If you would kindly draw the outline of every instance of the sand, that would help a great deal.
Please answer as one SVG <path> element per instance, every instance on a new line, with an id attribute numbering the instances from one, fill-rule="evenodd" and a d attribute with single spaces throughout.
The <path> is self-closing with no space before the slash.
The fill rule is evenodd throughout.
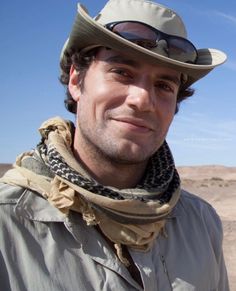
<path id="1" fill-rule="evenodd" d="M 202 166 L 200 167 L 180 167 L 178 168 L 182 181 L 182 187 L 192 193 L 196 194 L 209 202 L 214 207 L 221 218 L 224 231 L 224 237 L 223 246 L 225 259 L 228 273 L 231 291 L 236 291 L 236 168 L 217 166 Z"/>

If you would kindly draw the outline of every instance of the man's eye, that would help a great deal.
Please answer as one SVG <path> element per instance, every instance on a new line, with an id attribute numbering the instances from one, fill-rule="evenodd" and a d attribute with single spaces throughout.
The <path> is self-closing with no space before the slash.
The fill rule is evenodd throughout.
<path id="1" fill-rule="evenodd" d="M 112 72 L 119 75 L 126 77 L 129 77 L 129 74 L 127 73 L 128 72 L 123 69 L 113 69 Z"/>
<path id="2" fill-rule="evenodd" d="M 168 84 L 163 82 L 158 82 L 156 85 L 156 87 L 160 89 L 165 91 L 172 92 L 174 91 L 172 87 Z"/>

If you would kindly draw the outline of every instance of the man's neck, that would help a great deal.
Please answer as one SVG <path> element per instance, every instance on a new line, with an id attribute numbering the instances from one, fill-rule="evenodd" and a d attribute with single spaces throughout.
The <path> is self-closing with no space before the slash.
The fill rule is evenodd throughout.
<path id="1" fill-rule="evenodd" d="M 132 188 L 136 186 L 143 176 L 146 168 L 147 162 L 138 163 L 134 164 L 128 164 L 111 161 L 105 158 L 98 154 L 94 155 L 87 155 L 83 152 L 84 151 L 80 152 L 74 148 L 74 153 L 75 157 L 82 165 L 85 169 L 91 176 L 93 178 L 99 183 L 105 186 L 109 186 L 114 187 L 119 189 Z"/>

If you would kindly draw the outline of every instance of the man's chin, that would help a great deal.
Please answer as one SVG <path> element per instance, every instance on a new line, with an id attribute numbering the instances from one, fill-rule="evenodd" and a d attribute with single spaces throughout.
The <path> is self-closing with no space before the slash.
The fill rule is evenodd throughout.
<path id="1" fill-rule="evenodd" d="M 126 148 L 121 150 L 121 149 L 114 153 L 109 155 L 111 160 L 117 163 L 124 164 L 141 164 L 145 162 L 154 154 L 155 150 L 151 151 L 144 150 L 144 148 L 142 147 L 136 147 L 135 151 L 134 149 Z"/>

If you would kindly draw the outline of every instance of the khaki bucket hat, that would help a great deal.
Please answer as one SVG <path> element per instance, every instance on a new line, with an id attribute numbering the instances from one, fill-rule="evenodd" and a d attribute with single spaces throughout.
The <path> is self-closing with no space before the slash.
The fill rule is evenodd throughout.
<path id="1" fill-rule="evenodd" d="M 85 48 L 100 46 L 108 47 L 112 49 L 120 51 L 140 60 L 169 67 L 183 73 L 187 78 L 185 86 L 189 86 L 206 75 L 217 66 L 223 64 L 226 60 L 226 55 L 221 50 L 206 48 L 197 50 L 198 57 L 195 63 L 188 63 L 168 57 L 161 49 L 148 49 L 126 39 L 109 30 L 104 26 L 110 23 L 120 21 L 135 21 L 144 23 L 166 34 L 187 39 L 187 33 L 183 22 L 179 16 L 172 10 L 160 4 L 143 0 L 110 0 L 95 18 L 91 18 L 88 14 L 86 8 L 78 3 L 78 13 L 73 26 L 71 33 L 62 50 L 61 59 L 65 58 L 65 54 L 72 50 L 80 51 Z"/>

